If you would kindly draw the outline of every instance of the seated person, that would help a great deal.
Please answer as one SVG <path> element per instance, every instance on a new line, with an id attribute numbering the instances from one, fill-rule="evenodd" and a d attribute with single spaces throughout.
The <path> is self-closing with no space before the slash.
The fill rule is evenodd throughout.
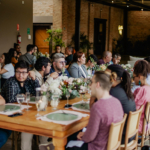
<path id="1" fill-rule="evenodd" d="M 54 72 L 57 72 L 59 75 L 60 77 L 63 73 L 64 74 L 69 77 L 70 77 L 70 75 L 68 71 L 66 70 L 68 69 L 65 69 L 66 64 L 65 57 L 64 55 L 60 53 L 56 53 L 53 57 L 52 61 L 53 59 L 52 66 L 50 72 L 50 74 Z"/>
<path id="2" fill-rule="evenodd" d="M 12 64 L 13 64 L 14 67 L 15 65 L 18 61 L 17 55 L 17 51 L 15 49 L 11 48 L 8 53 L 10 59 Z"/>
<path id="3" fill-rule="evenodd" d="M 105 64 L 109 64 L 111 62 L 112 58 L 112 53 L 109 51 L 105 51 L 104 50 L 102 59 L 98 60 L 97 64 L 100 65 Z"/>
<path id="4" fill-rule="evenodd" d="M 139 61 L 144 61 L 148 63 L 149 66 L 150 64 L 150 58 L 148 57 L 143 60 L 139 60 L 135 62 L 133 69 L 134 69 L 134 68 Z M 132 83 L 132 89 L 131 90 L 133 94 L 135 90 L 141 86 L 139 85 L 134 84 L 136 83 Z M 150 72 L 147 76 L 146 81 L 149 86 L 150 84 Z"/>
<path id="5" fill-rule="evenodd" d="M 11 134 L 11 131 L 10 130 L 2 129 L 0 127 L 0 148 L 2 148 L 2 146 L 6 143 L 8 139 Z M 4 98 L 0 95 L 0 105 L 4 105 L 5 103 L 5 102 Z"/>
<path id="6" fill-rule="evenodd" d="M 35 67 L 33 71 L 35 72 L 36 79 L 38 80 L 40 85 L 44 84 L 45 83 L 47 85 L 49 85 L 52 80 L 57 78 L 58 77 L 58 73 L 56 72 L 54 72 L 49 75 L 49 74 L 51 67 L 50 60 L 48 58 L 44 57 L 39 57 L 36 62 Z"/>
<path id="7" fill-rule="evenodd" d="M 87 126 L 87 130 L 85 132 L 81 132 L 78 134 L 76 139 L 70 139 L 73 140 L 80 140 L 84 141 L 84 143 L 81 147 L 77 147 L 67 148 L 69 150 L 105 150 L 107 149 L 107 145 L 109 133 L 109 131 L 111 123 L 115 123 L 120 122 L 123 118 L 124 113 L 123 110 L 121 103 L 114 97 L 109 94 L 109 93 L 111 86 L 111 80 L 112 76 L 110 76 L 104 72 L 102 71 L 98 71 L 97 73 L 96 71 L 92 79 L 91 90 L 91 95 L 97 98 L 98 100 L 97 102 L 92 105 L 90 112 L 90 118 Z"/>
<path id="8" fill-rule="evenodd" d="M 14 67 L 11 62 L 11 59 L 9 58 L 7 53 L 3 53 L 0 59 L 0 74 L 2 75 L 1 82 L 1 86 L 2 88 L 7 79 L 9 79 L 9 78 L 14 76 Z"/>
<path id="9" fill-rule="evenodd" d="M 85 66 L 86 58 L 84 53 L 83 52 L 79 52 L 79 51 L 74 54 L 72 63 L 69 67 L 68 70 L 71 76 L 71 77 L 76 78 L 82 78 L 80 77 L 86 78 L 88 77 L 88 73 L 86 68 Z"/>
<path id="10" fill-rule="evenodd" d="M 34 52 L 34 45 L 30 44 L 26 46 L 28 47 L 26 48 L 27 52 L 26 54 L 20 56 L 18 60 L 18 61 L 23 60 L 27 62 L 30 66 L 29 65 L 30 69 L 33 69 L 34 65 L 36 61 L 36 56 L 32 55 Z"/>
<path id="11" fill-rule="evenodd" d="M 141 116 L 139 124 L 139 132 L 142 133 L 143 129 L 143 121 L 145 117 L 145 109 L 147 102 L 150 102 L 150 85 L 148 85 L 146 80 L 148 75 L 149 73 L 150 75 L 150 69 L 149 64 L 145 61 L 141 60 L 137 62 L 134 68 L 133 77 L 133 81 L 134 79 L 135 84 L 140 86 L 139 88 L 135 90 L 133 95 L 134 95 L 135 102 L 136 106 L 136 109 L 140 109 L 140 108 L 143 104 L 144 106 Z M 148 127 L 149 129 L 149 124 Z M 146 130 L 146 127 L 145 128 Z"/>
<path id="12" fill-rule="evenodd" d="M 65 54 L 61 52 L 61 46 L 60 45 L 56 45 L 55 50 L 55 52 L 51 54 L 50 58 L 53 59 L 54 54 L 58 53 Z"/>
<path id="13" fill-rule="evenodd" d="M 113 82 L 112 87 L 110 91 L 110 95 L 114 96 L 116 98 L 121 102 L 124 112 L 124 113 L 129 114 L 130 111 L 134 112 L 135 110 L 136 112 L 136 107 L 132 92 L 131 91 L 131 79 L 129 73 L 125 70 L 119 65 L 115 64 L 111 64 L 113 65 L 109 65 L 107 69 L 105 70 L 114 74 L 113 77 Z M 126 143 L 125 142 L 126 125 L 127 121 L 126 121 L 123 132 L 122 141 L 121 145 L 122 144 Z M 129 142 L 133 140 L 134 139 L 134 135 L 133 137 L 129 139 Z"/>
<path id="14" fill-rule="evenodd" d="M 65 53 L 67 56 L 65 59 L 67 63 L 65 64 L 68 65 L 72 62 L 73 58 L 73 53 L 72 55 L 73 51 L 73 48 L 72 47 L 68 47 L 65 49 Z"/>
<path id="15" fill-rule="evenodd" d="M 29 73 L 29 67 L 28 63 L 24 61 L 19 61 L 15 66 L 15 77 L 9 78 L 5 83 L 2 89 L 2 91 L 1 93 L 4 98 L 7 104 L 8 103 L 12 103 L 17 102 L 16 96 L 18 95 L 16 94 L 25 94 L 26 92 L 30 92 L 30 94 L 35 95 L 36 93 L 35 88 L 40 87 L 38 80 L 35 77 L 35 75 L 33 71 L 30 71 Z"/>
<path id="16" fill-rule="evenodd" d="M 21 51 L 21 48 L 19 44 L 15 43 L 14 44 L 14 48 L 17 52 L 17 56 L 19 59 L 20 56 L 20 52 L 22 55 Z"/>
<path id="17" fill-rule="evenodd" d="M 112 59 L 111 64 L 119 64 L 121 60 L 121 55 L 119 53 L 115 53 L 117 54 L 114 54 Z"/>
<path id="18" fill-rule="evenodd" d="M 94 54 L 90 54 L 92 55 L 88 56 L 87 63 L 85 65 L 87 69 L 88 75 L 89 76 L 90 76 L 95 73 L 92 71 L 92 70 L 95 64 L 97 64 L 98 59 L 97 58 Z M 92 60 L 92 61 L 91 62 L 91 60 Z"/>

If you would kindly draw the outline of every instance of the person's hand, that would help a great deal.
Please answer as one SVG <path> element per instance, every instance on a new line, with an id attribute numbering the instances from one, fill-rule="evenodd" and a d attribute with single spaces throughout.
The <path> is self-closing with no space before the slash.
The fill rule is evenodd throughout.
<path id="1" fill-rule="evenodd" d="M 77 136 L 78 141 L 79 140 L 82 140 L 82 138 L 84 134 L 84 132 L 80 132 Z"/>
<path id="2" fill-rule="evenodd" d="M 54 79 L 58 78 L 59 74 L 56 72 L 54 72 L 50 74 L 50 78 L 51 77 Z"/>
<path id="3" fill-rule="evenodd" d="M 90 105 L 89 103 L 90 107 L 90 109 L 95 102 L 96 98 L 97 97 L 91 97 L 90 100 Z"/>
<path id="4" fill-rule="evenodd" d="M 29 77 L 33 80 L 35 80 L 35 72 L 33 71 L 29 71 Z"/>

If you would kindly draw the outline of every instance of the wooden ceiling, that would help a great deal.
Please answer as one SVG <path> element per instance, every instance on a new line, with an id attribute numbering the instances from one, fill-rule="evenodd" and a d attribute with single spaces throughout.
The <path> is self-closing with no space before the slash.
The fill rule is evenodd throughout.
<path id="1" fill-rule="evenodd" d="M 88 1 L 102 4 L 110 6 L 124 9 L 131 10 L 140 10 L 142 9 L 148 11 L 146 10 L 150 11 L 150 0 L 86 0 Z"/>

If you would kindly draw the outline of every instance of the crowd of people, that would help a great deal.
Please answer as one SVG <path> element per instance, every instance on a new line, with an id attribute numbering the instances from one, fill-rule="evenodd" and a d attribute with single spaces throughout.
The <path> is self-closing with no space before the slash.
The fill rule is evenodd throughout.
<path id="1" fill-rule="evenodd" d="M 120 121 L 123 119 L 124 113 L 129 114 L 130 111 L 134 112 L 137 108 L 138 110 L 142 105 L 146 106 L 146 102 L 150 102 L 149 96 L 150 98 L 150 82 L 149 78 L 150 74 L 149 57 L 144 60 L 140 60 L 135 63 L 133 74 L 134 85 L 131 89 L 131 78 L 128 72 L 118 65 L 121 59 L 121 54 L 114 54 L 112 58 L 112 52 L 104 51 L 102 59 L 98 60 L 96 56 L 92 54 L 86 58 L 86 54 L 82 52 L 78 52 L 74 53 L 72 47 L 67 47 L 65 50 L 65 54 L 61 52 L 61 47 L 57 45 L 54 53 L 49 58 L 43 57 L 36 58 L 33 54 L 38 52 L 38 47 L 30 44 L 27 47 L 27 53 L 23 55 L 20 50 L 20 46 L 17 44 L 15 44 L 14 49 L 11 48 L 8 53 L 3 53 L 0 59 L 0 73 L 2 76 L 2 87 L 0 99 L 0 105 L 4 105 L 6 103 L 12 103 L 16 102 L 16 94 L 24 94 L 29 91 L 33 95 L 35 95 L 35 88 L 39 87 L 45 83 L 50 86 L 52 80 L 57 80 L 58 76 L 64 75 L 75 78 L 86 78 L 93 75 L 91 84 L 90 113 L 90 118 L 85 132 L 79 132 L 72 135 L 68 137 L 68 141 L 73 140 L 81 140 L 85 142 L 81 147 L 77 147 L 67 148 L 69 150 L 91 150 L 106 149 L 107 147 L 108 136 L 111 123 L 115 123 Z M 31 150 L 33 134 L 25 133 L 21 133 L 21 150 Z M 5 144 L 7 140 L 11 133 L 12 132 L 8 130 L 0 129 L 0 148 Z M 92 69 L 95 64 L 101 65 L 102 64 L 109 64 L 106 71 L 100 71 L 94 72 Z M 144 114 L 145 106 L 140 120 L 139 132 L 142 132 L 143 126 Z M 40 136 L 40 144 L 45 144 L 48 142 L 48 138 Z M 127 124 L 125 122 L 122 138 L 122 145 L 125 141 L 125 137 L 126 129 Z M 133 140 L 136 137 L 134 136 L 130 138 L 129 142 Z M 90 68 L 90 72 L 89 73 L 88 68 Z"/>

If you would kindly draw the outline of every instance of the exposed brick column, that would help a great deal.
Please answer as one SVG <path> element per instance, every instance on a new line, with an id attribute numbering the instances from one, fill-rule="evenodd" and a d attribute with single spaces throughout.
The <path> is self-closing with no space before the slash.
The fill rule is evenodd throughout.
<path id="1" fill-rule="evenodd" d="M 63 0 L 53 0 L 53 29 L 62 29 L 62 6 Z"/>

